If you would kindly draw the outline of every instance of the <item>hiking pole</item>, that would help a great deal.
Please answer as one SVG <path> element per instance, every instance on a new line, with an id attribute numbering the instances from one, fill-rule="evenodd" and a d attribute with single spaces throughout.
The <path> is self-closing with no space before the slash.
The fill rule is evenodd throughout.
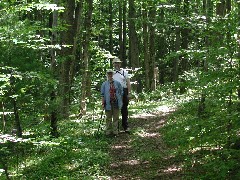
<path id="1" fill-rule="evenodd" d="M 103 119 L 104 108 L 101 113 L 100 121 L 97 133 L 99 136 L 99 131 L 103 120 L 104 118 Z"/>

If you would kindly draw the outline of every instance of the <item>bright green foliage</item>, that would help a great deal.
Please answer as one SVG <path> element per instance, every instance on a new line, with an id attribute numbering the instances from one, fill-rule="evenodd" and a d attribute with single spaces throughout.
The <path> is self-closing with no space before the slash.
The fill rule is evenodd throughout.
<path id="1" fill-rule="evenodd" d="M 172 150 L 169 153 L 176 158 L 181 157 L 183 158 L 184 171 L 188 172 L 189 177 L 204 179 L 225 179 L 229 177 L 235 178 L 239 176 L 237 169 L 240 167 L 239 161 L 238 150 L 232 149 L 228 149 L 227 147 L 230 142 L 231 146 L 236 142 L 236 134 L 238 133 L 240 126 L 238 121 L 239 117 L 239 113 L 236 112 L 237 108 L 236 104 L 233 105 L 231 114 L 227 109 L 227 106 L 219 106 L 219 100 L 212 97 L 210 102 L 208 100 L 204 118 L 199 118 L 196 113 L 198 106 L 198 101 L 191 101 L 181 105 L 177 111 L 172 115 L 165 126 L 162 130 L 165 141 Z M 229 127 L 229 122 L 231 122 L 231 127 Z"/>
<path id="2" fill-rule="evenodd" d="M 164 101 L 165 105 L 172 103 L 179 105 L 179 109 L 167 122 L 162 132 L 166 142 L 171 149 L 170 155 L 180 159 L 183 163 L 187 178 L 214 179 L 239 179 L 239 153 L 236 147 L 239 140 L 239 86 L 240 82 L 239 55 L 239 36 L 238 1 L 232 1 L 231 11 L 223 16 L 216 15 L 217 4 L 224 1 L 184 1 L 168 0 L 143 1 L 135 0 L 136 18 L 134 19 L 140 54 L 139 80 L 143 93 L 139 94 L 133 91 L 134 100 L 129 104 L 133 107 L 131 113 L 157 111 L 160 102 Z M 58 7 L 49 1 L 37 1 L 31 2 L 10 0 L 12 1 L 0 1 L 0 111 L 10 112 L 6 117 L 5 124 L 1 115 L 0 134 L 10 134 L 14 126 L 13 101 L 16 103 L 23 129 L 23 138 L 33 137 L 32 142 L 1 136 L 0 149 L 1 157 L 4 157 L 0 170 L 5 162 L 9 167 L 9 173 L 17 178 L 39 179 L 39 177 L 52 179 L 57 178 L 94 179 L 104 176 L 104 166 L 110 161 L 105 148 L 108 143 L 106 139 L 100 142 L 93 138 L 96 131 L 97 125 L 88 119 L 85 123 L 79 121 L 60 122 L 59 130 L 62 135 L 57 139 L 50 139 L 50 118 L 53 110 L 57 109 L 61 97 L 59 97 L 60 64 L 67 58 L 61 55 L 61 46 L 57 44 L 56 71 L 50 70 L 52 60 L 50 56 L 51 46 L 51 33 L 64 31 L 69 27 L 62 21 L 61 12 L 58 20 L 59 24 L 53 30 L 49 25 L 50 14 L 55 10 L 62 12 L 67 7 Z M 119 1 L 111 1 L 113 6 L 110 10 L 109 1 L 96 1 L 94 5 L 89 54 L 89 68 L 91 81 L 87 99 L 88 112 L 97 113 L 101 101 L 99 90 L 102 82 L 106 79 L 105 70 L 111 67 L 110 59 L 112 55 L 119 55 Z M 154 64 L 159 70 L 158 88 L 155 92 L 145 92 L 144 62 L 143 27 L 144 21 L 155 28 L 155 45 Z M 81 54 L 76 59 L 69 98 L 71 114 L 79 113 L 83 64 Z M 150 152 L 137 152 L 141 160 L 161 158 L 157 151 Z M 149 19 L 149 13 L 145 20 L 142 15 L 145 9 L 148 13 L 152 6 L 156 6 L 156 19 Z M 213 2 L 213 14 L 203 7 L 203 2 Z M 178 67 L 177 80 L 173 85 L 174 64 L 178 59 Z M 134 140 L 136 150 L 141 139 L 136 136 Z M 56 99 L 51 100 L 51 92 L 56 92 Z M 86 13 L 86 4 L 83 5 L 82 15 Z M 135 131 L 136 135 L 143 130 L 139 128 Z M 85 16 L 81 16 L 81 23 L 84 23 Z M 179 39 L 179 49 L 175 48 Z M 127 12 L 125 21 L 129 22 Z M 128 24 L 126 30 L 126 36 L 128 37 Z M 110 45 L 110 33 L 113 37 Z M 127 38 L 126 48 L 129 42 Z M 82 52 L 82 48 L 76 51 Z M 17 151 L 18 157 L 14 156 Z"/>
<path id="3" fill-rule="evenodd" d="M 104 169 L 109 160 L 107 153 L 108 142 L 105 138 L 100 141 L 93 137 L 98 125 L 98 121 L 94 121 L 86 118 L 84 124 L 80 121 L 65 121 L 60 124 L 61 138 L 55 139 L 50 138 L 44 129 L 47 125 L 47 123 L 42 123 L 35 125 L 36 129 L 30 130 L 29 135 L 32 139 L 27 141 L 19 140 L 15 140 L 14 137 L 9 136 L 9 138 L 1 137 L 2 138 L 6 138 L 6 143 L 0 142 L 1 147 L 3 147 L 0 152 L 5 158 L 6 162 L 10 164 L 17 163 L 17 168 L 11 168 L 9 169 L 15 178 L 31 179 L 46 178 L 52 179 L 57 178 L 83 179 L 84 178 L 95 179 L 104 175 Z M 86 129 L 91 130 L 89 134 L 84 131 Z M 41 129 L 44 130 L 40 133 L 37 129 Z M 15 143 L 15 145 L 10 147 L 11 143 Z M 16 155 L 9 159 L 14 153 Z M 10 156 L 5 156 L 7 152 Z"/>

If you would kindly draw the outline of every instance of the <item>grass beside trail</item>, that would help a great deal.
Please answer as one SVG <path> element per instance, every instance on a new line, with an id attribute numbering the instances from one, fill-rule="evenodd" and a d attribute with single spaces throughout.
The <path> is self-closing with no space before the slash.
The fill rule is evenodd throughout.
<path id="1" fill-rule="evenodd" d="M 213 127 L 218 127 L 216 123 L 221 123 L 218 121 L 213 121 L 218 114 L 214 113 L 214 116 L 209 116 L 208 123 L 200 124 L 196 122 L 205 122 L 196 118 L 195 110 L 197 105 L 194 101 L 185 103 L 179 102 L 177 110 L 172 104 L 167 104 L 170 100 L 159 102 L 149 101 L 134 103 L 130 104 L 130 115 L 129 122 L 131 129 L 131 134 L 124 133 L 121 129 L 119 136 L 112 138 L 107 138 L 104 134 L 104 121 L 99 127 L 101 120 L 101 110 L 96 110 L 79 119 L 73 119 L 59 122 L 59 127 L 60 137 L 54 139 L 49 136 L 49 122 L 43 121 L 34 128 L 39 131 L 29 130 L 28 135 L 33 138 L 29 141 L 19 143 L 16 141 L 8 144 L 9 152 L 3 159 L 8 167 L 9 175 L 12 179 L 24 179 L 33 180 L 37 179 L 86 180 L 104 179 L 113 180 L 120 180 L 136 179 L 140 180 L 153 179 L 210 179 L 226 179 L 226 177 L 239 178 L 239 155 L 238 150 L 219 148 L 215 144 L 224 140 L 224 136 L 218 136 L 221 129 L 217 128 L 199 136 L 200 131 L 199 126 L 204 130 Z M 0 179 L 6 179 L 2 170 Z M 212 112 L 214 106 L 210 107 Z"/>
<path id="2" fill-rule="evenodd" d="M 12 158 L 7 159 L 9 176 L 18 179 L 71 179 L 71 180 L 78 179 L 141 179 L 160 177 L 170 162 L 166 160 L 165 147 L 159 130 L 164 123 L 168 114 L 167 106 L 153 104 L 145 108 L 141 108 L 139 102 L 137 106 L 132 103 L 130 110 L 130 117 L 129 121 L 131 129 L 131 134 L 120 132 L 119 136 L 115 138 L 107 138 L 104 134 L 104 123 L 99 127 L 101 111 L 92 112 L 79 120 L 77 119 L 68 120 L 59 122 L 60 138 L 53 139 L 47 135 L 50 130 L 46 128 L 49 126 L 48 122 L 41 122 L 36 129 L 41 130 L 35 132 L 33 129 L 28 132 L 32 137 L 32 141 L 20 144 L 12 148 L 14 155 Z M 6 176 L 2 173 L 0 177 L 3 180 Z"/>

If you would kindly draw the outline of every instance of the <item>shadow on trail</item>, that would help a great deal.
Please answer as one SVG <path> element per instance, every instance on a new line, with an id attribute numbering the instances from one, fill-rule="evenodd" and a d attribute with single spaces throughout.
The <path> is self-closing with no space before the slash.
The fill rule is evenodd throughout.
<path id="1" fill-rule="evenodd" d="M 167 152 L 168 150 L 162 139 L 160 132 L 161 127 L 165 124 L 167 117 L 171 111 L 170 109 L 168 112 L 164 112 L 160 111 L 154 113 L 149 113 L 134 115 L 131 116 L 129 121 L 131 128 L 131 133 L 129 134 L 122 132 L 120 132 L 119 136 L 115 138 L 112 138 L 111 143 L 110 155 L 112 159 L 111 163 L 108 168 L 108 173 L 112 180 L 122 180 L 137 179 L 141 180 L 150 179 L 181 179 L 181 175 L 182 173 L 179 167 L 179 163 L 172 157 L 168 157 Z"/>

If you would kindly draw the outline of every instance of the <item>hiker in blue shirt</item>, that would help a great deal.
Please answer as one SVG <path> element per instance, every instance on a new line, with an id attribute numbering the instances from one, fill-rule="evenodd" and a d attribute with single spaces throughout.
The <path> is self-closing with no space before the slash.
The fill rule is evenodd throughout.
<path id="1" fill-rule="evenodd" d="M 113 80 L 113 75 L 114 71 L 112 70 L 107 70 L 107 81 L 103 82 L 101 89 L 102 103 L 104 110 L 105 108 L 106 120 L 106 136 L 113 135 L 115 136 L 118 135 L 118 129 L 119 113 L 122 107 L 122 101 L 123 89 L 121 85 L 118 81 Z"/>

